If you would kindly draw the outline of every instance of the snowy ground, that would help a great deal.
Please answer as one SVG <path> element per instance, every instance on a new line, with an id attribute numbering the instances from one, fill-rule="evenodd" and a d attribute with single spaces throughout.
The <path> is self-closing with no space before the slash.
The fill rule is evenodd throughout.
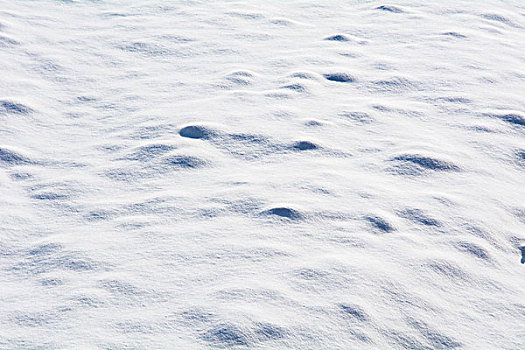
<path id="1" fill-rule="evenodd" d="M 300 349 L 353 349 L 374 348 L 413 349 L 525 349 L 525 266 L 520 263 L 525 237 L 525 7 L 524 1 L 397 1 L 390 3 L 362 1 L 211 2 L 175 1 L 0 1 L 0 349 L 194 349 L 215 348 Z"/>

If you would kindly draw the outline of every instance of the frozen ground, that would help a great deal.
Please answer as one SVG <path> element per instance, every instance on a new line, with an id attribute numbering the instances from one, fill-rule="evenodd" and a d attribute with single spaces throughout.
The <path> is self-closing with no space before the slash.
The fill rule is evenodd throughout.
<path id="1" fill-rule="evenodd" d="M 525 3 L 516 1 L 397 1 L 390 3 L 361 1 L 213 2 L 169 1 L 0 1 L 0 349 L 190 349 L 223 348 L 292 349 L 352 349 L 375 348 L 410 349 L 525 349 L 525 266 L 520 263 L 520 247 L 525 245 Z"/>

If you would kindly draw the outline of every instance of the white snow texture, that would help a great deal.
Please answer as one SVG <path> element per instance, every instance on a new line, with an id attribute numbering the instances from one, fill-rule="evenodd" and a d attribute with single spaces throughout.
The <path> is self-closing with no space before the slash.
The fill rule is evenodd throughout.
<path id="1" fill-rule="evenodd" d="M 525 102 L 525 2 L 521 1 L 216 1 L 102 1 L 0 0 L 0 349 L 525 349 Z"/>

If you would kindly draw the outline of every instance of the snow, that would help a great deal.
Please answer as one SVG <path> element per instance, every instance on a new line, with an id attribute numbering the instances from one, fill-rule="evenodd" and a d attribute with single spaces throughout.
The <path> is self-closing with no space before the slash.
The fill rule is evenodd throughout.
<path id="1" fill-rule="evenodd" d="M 208 348 L 305 349 L 351 349 L 356 348 L 431 349 L 525 348 L 525 240 L 525 50 L 525 4 L 520 1 L 329 1 L 100 1 L 0 0 L 0 349 L 204 349 Z"/>

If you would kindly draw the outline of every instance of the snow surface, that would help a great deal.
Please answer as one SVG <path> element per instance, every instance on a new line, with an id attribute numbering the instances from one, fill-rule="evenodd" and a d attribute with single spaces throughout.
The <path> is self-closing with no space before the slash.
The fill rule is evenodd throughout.
<path id="1" fill-rule="evenodd" d="M 359 349 L 368 348 L 419 349 L 525 349 L 525 260 L 525 164 L 525 3 L 521 1 L 260 1 L 0 1 L 0 349 L 178 349 L 233 348 L 282 349 Z"/>

